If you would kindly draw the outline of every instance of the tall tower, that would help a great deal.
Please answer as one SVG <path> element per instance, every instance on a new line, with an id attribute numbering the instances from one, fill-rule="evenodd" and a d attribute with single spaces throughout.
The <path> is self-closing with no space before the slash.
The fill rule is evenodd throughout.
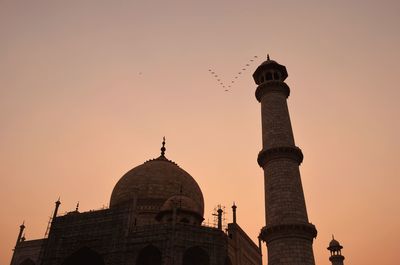
<path id="1" fill-rule="evenodd" d="M 332 265 L 342 265 L 345 263 L 343 262 L 345 258 L 344 257 L 341 253 L 341 249 L 343 248 L 337 240 L 336 241 L 332 235 L 332 239 L 327 249 L 329 250 L 331 255 L 329 259 L 332 263 Z"/>
<path id="2" fill-rule="evenodd" d="M 265 201 L 265 210 L 266 226 L 261 229 L 260 238 L 266 242 L 268 250 L 268 265 L 311 265 L 315 264 L 312 246 L 313 240 L 317 234 L 315 226 L 309 223 L 306 208 L 300 175 L 299 166 L 304 158 L 301 149 L 295 146 L 287 103 L 287 98 L 290 93 L 290 88 L 284 81 L 288 75 L 285 67 L 272 60 L 268 56 L 266 61 L 257 68 L 253 75 L 255 82 L 258 86 L 255 93 L 257 99 L 261 104 L 262 128 L 262 149 L 258 156 L 258 164 L 264 169 Z"/>

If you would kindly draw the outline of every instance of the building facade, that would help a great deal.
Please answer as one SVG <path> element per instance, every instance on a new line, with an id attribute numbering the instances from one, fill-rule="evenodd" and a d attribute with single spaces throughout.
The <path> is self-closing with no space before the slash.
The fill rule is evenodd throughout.
<path id="1" fill-rule="evenodd" d="M 202 191 L 194 179 L 184 170 L 165 156 L 164 141 L 160 156 L 130 170 L 118 181 L 112 193 L 109 208 L 95 211 L 79 212 L 78 207 L 73 211 L 61 216 L 56 215 L 61 201 L 56 201 L 54 214 L 47 239 L 25 241 L 22 236 L 25 226 L 21 226 L 11 265 L 134 265 L 261 265 L 261 251 L 236 222 L 236 213 L 233 223 L 228 224 L 227 229 L 223 231 L 222 222 L 222 209 L 218 209 L 218 223 L 216 227 L 203 226 L 204 203 Z"/>

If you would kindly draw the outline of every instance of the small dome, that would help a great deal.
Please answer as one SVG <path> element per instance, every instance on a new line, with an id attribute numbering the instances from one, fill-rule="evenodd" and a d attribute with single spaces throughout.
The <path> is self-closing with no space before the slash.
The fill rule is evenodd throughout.
<path id="1" fill-rule="evenodd" d="M 169 160 L 162 154 L 159 158 L 148 161 L 130 170 L 118 181 L 113 190 L 110 201 L 110 207 L 120 207 L 134 203 L 139 211 L 142 210 L 147 214 L 156 215 L 168 199 L 176 195 L 180 194 L 188 198 L 183 201 L 192 207 L 196 208 L 197 213 L 203 216 L 204 212 L 204 199 L 200 188 L 193 177 L 175 163 Z"/>
<path id="2" fill-rule="evenodd" d="M 156 217 L 156 220 L 163 222 L 171 222 L 175 219 L 176 222 L 197 225 L 201 225 L 202 221 L 204 220 L 203 215 L 203 209 L 195 201 L 188 197 L 183 195 L 176 195 L 168 199 L 161 208 L 159 212 Z"/>
<path id="3" fill-rule="evenodd" d="M 275 61 L 274 60 L 270 60 L 269 56 L 268 56 L 266 61 L 265 61 L 259 65 L 253 74 L 253 78 L 257 85 L 261 84 L 260 80 L 260 76 L 262 76 L 264 72 L 271 71 L 279 72 L 280 74 L 280 80 L 283 81 L 288 77 L 288 74 L 285 66 L 281 65 Z"/>
<path id="4" fill-rule="evenodd" d="M 174 207 L 175 208 L 185 211 L 191 212 L 196 214 L 202 217 L 202 208 L 195 201 L 190 198 L 186 196 L 181 195 L 177 195 L 168 199 L 161 208 L 160 212 L 172 211 Z"/>
<path id="5" fill-rule="evenodd" d="M 327 249 L 331 251 L 338 251 L 342 249 L 343 248 L 338 241 L 333 238 L 335 237 L 332 237 L 332 239 L 329 244 L 329 247 Z"/>
<path id="6" fill-rule="evenodd" d="M 340 246 L 340 244 L 337 240 L 333 239 L 332 239 L 329 244 L 329 247 L 336 247 Z"/>
<path id="7" fill-rule="evenodd" d="M 278 64 L 275 60 L 271 60 L 269 59 L 260 64 L 260 66 L 263 65 L 274 64 Z"/>

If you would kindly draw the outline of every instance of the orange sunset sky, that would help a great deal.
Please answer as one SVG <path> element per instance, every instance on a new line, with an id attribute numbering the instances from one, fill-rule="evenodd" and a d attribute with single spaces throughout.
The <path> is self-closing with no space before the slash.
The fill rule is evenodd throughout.
<path id="1" fill-rule="evenodd" d="M 310 222 L 317 226 L 318 235 L 314 243 L 314 252 L 317 265 L 329 265 L 327 246 L 333 233 L 344 247 L 345 264 L 381 265 L 399 265 L 400 211 L 400 87 L 400 1 L 342 0 L 204 1 L 125 1 L 121 0 L 19 1 L 0 0 L 0 197 L 1 205 L 0 232 L 0 264 L 9 264 L 20 225 L 25 219 L 27 240 L 43 237 L 56 200 L 61 197 L 61 214 L 74 210 L 76 203 L 80 201 L 80 212 L 107 206 L 114 185 L 125 172 L 149 159 L 158 157 L 163 135 L 167 137 L 166 156 L 177 163 L 194 177 L 202 189 L 206 202 L 205 219 L 212 221 L 212 210 L 218 204 L 226 205 L 227 221 L 231 221 L 231 205 L 234 200 L 238 206 L 238 222 L 254 241 L 264 223 L 263 171 L 255 162 L 261 146 L 260 106 L 254 95 L 256 86 L 250 75 L 270 52 L 271 58 L 286 66 L 289 74 L 287 81 L 292 90 L 288 102 L 296 143 L 303 151 L 305 157 L 300 169 Z M 208 69 L 214 70 L 226 84 L 239 77 L 227 93 L 209 73 Z"/>

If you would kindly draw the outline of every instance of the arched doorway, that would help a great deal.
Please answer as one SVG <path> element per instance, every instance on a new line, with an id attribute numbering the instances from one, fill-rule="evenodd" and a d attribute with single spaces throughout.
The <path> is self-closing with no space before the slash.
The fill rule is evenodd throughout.
<path id="1" fill-rule="evenodd" d="M 65 259 L 62 265 L 105 265 L 103 259 L 100 254 L 86 247 L 80 249 Z"/>
<path id="2" fill-rule="evenodd" d="M 150 245 L 142 249 L 139 254 L 137 260 L 136 265 L 161 265 L 162 259 L 162 254 L 160 250 L 154 246 Z"/>
<path id="3" fill-rule="evenodd" d="M 192 247 L 188 249 L 187 249 L 184 254 L 183 257 L 183 265 L 209 265 L 210 263 L 210 259 L 208 253 L 203 249 L 199 247 Z"/>
<path id="4" fill-rule="evenodd" d="M 21 263 L 19 264 L 22 265 L 35 265 L 35 263 L 32 259 L 28 258 L 26 259 Z"/>

